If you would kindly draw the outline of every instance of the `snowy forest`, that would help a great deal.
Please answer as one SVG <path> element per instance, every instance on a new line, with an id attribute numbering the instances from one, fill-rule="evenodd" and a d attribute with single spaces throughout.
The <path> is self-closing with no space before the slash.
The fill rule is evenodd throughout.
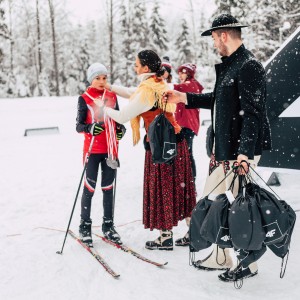
<path id="1" fill-rule="evenodd" d="M 264 63 L 284 41 L 300 24 L 300 0 L 184 0 L 185 10 L 175 15 L 162 13 L 162 1 L 132 0 L 98 0 L 98 7 L 90 7 L 91 10 L 99 9 L 99 18 L 94 18 L 83 23 L 70 17 L 69 8 L 63 0 L 0 0 L 0 98 L 43 96 L 56 96 L 77 95 L 85 89 L 86 70 L 90 64 L 97 61 L 106 65 L 110 72 L 110 82 L 129 86 L 135 84 L 134 62 L 137 52 L 146 48 L 154 49 L 161 56 L 168 55 L 175 70 L 182 63 L 194 63 L 198 66 L 197 79 L 208 89 L 212 88 L 214 80 L 214 64 L 219 61 L 218 55 L 214 52 L 211 38 L 200 37 L 201 32 L 209 28 L 215 16 L 221 13 L 229 13 L 236 17 L 241 23 L 252 25 L 243 31 L 243 39 L 246 46 Z M 215 8 L 209 15 L 203 8 L 210 1 Z"/>

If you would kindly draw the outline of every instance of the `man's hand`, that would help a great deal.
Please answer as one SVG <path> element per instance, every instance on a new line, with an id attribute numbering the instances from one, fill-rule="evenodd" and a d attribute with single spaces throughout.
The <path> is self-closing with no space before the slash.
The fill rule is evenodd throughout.
<path id="1" fill-rule="evenodd" d="M 237 158 L 238 171 L 239 175 L 245 175 L 249 172 L 249 168 L 248 157 L 246 155 L 240 154 L 239 154 Z"/>
<path id="2" fill-rule="evenodd" d="M 164 93 L 163 98 L 163 102 L 172 103 L 182 103 L 186 104 L 187 102 L 187 100 L 186 93 L 182 93 L 178 91 L 172 90 L 168 90 L 168 91 Z"/>

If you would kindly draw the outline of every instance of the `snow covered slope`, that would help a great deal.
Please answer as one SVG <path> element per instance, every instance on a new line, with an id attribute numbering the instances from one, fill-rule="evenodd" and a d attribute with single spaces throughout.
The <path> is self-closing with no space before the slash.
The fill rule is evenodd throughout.
<path id="1" fill-rule="evenodd" d="M 95 246 L 115 271 L 121 274 L 118 280 L 113 279 L 75 240 L 68 236 L 63 255 L 57 255 L 56 251 L 61 249 L 64 233 L 43 229 L 41 227 L 65 229 L 68 223 L 82 169 L 82 147 L 83 137 L 76 133 L 75 128 L 77 97 L 56 98 L 0 99 L 0 137 L 1 141 L 0 154 L 0 185 L 1 189 L 0 204 L 0 218 L 1 222 L 0 241 L 0 299 L 11 300 L 32 300 L 47 299 L 52 300 L 113 299 L 147 300 L 162 299 L 166 300 L 197 299 L 265 299 L 300 299 L 300 274 L 299 269 L 300 235 L 299 222 L 296 222 L 286 274 L 283 280 L 279 278 L 281 260 L 269 251 L 262 258 L 259 264 L 259 275 L 252 279 L 246 280 L 241 290 L 234 289 L 233 285 L 220 282 L 217 278 L 218 272 L 200 272 L 189 265 L 188 248 L 177 248 L 169 252 L 145 250 L 143 245 L 148 239 L 156 239 L 158 232 L 143 229 L 142 220 L 142 192 L 144 152 L 142 142 L 137 147 L 132 147 L 130 127 L 127 123 L 127 133 L 120 145 L 120 153 L 121 167 L 118 171 L 115 218 L 117 229 L 125 243 L 149 258 L 161 262 L 169 261 L 165 268 L 159 268 L 141 261 L 95 238 Z M 205 135 L 206 127 L 203 126 L 194 146 L 198 175 L 197 182 L 198 194 L 201 194 L 208 168 L 208 161 L 205 148 Z M 299 197 L 299 176 L 280 174 L 282 186 L 276 188 L 276 192 L 295 208 L 300 208 Z M 93 200 L 92 215 L 94 230 L 100 232 L 102 213 L 101 192 L 97 191 Z M 59 126 L 60 134 L 23 137 L 25 128 L 46 127 Z M 79 198 L 71 226 L 74 232 L 78 233 L 79 217 Z M 184 221 L 174 231 L 175 238 L 183 236 L 187 229 Z M 209 112 L 201 111 L 201 117 L 207 119 Z M 204 257 L 208 251 L 196 254 L 199 258 Z"/>

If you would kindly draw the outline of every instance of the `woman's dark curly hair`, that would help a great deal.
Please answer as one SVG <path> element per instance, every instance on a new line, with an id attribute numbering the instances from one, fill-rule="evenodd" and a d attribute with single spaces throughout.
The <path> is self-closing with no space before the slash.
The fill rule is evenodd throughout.
<path id="1" fill-rule="evenodd" d="M 161 64 L 161 60 L 157 53 L 152 50 L 142 50 L 137 55 L 140 61 L 142 66 L 148 66 L 151 71 L 151 72 L 156 73 L 156 76 L 160 77 L 164 74 L 165 70 L 165 69 Z"/>

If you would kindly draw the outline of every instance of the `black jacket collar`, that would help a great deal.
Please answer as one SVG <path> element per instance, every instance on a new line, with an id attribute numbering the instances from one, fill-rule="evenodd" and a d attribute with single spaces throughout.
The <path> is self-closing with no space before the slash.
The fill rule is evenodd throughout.
<path id="1" fill-rule="evenodd" d="M 245 51 L 245 47 L 243 43 L 238 49 L 229 56 L 227 56 L 221 57 L 222 63 L 226 65 L 228 65 L 233 61 L 237 58 L 236 57 L 240 56 L 241 53 Z"/>

